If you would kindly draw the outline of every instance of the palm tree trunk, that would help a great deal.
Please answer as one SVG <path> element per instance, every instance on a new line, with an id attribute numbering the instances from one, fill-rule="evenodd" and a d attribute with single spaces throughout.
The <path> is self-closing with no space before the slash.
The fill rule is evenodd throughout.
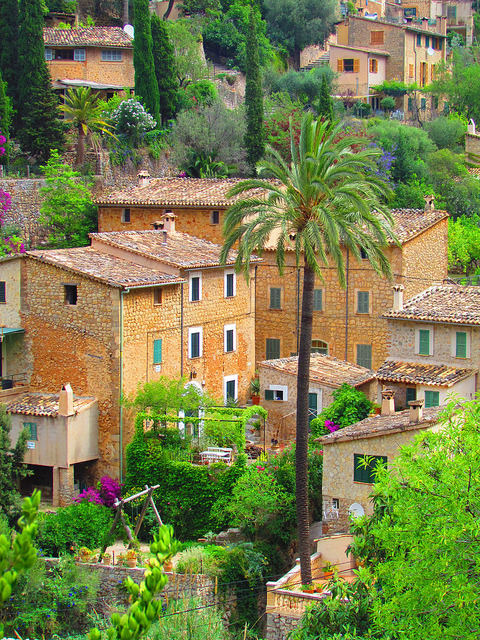
<path id="1" fill-rule="evenodd" d="M 296 431 L 296 501 L 301 580 L 303 584 L 311 584 L 312 578 L 310 557 L 309 524 L 308 481 L 308 438 L 309 432 L 308 409 L 309 377 L 313 316 L 313 295 L 315 279 L 314 271 L 305 260 L 304 271 L 299 351 L 298 357 L 297 396 Z"/>
<path id="2" fill-rule="evenodd" d="M 75 166 L 78 167 L 83 166 L 85 159 L 86 136 L 82 126 L 80 124 L 78 127 L 78 137 L 76 153 Z"/>

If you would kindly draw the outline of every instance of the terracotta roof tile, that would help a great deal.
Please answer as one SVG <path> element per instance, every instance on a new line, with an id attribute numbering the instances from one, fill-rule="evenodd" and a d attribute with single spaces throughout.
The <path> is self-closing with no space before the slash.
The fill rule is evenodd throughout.
<path id="1" fill-rule="evenodd" d="M 432 286 L 404 303 L 402 310 L 396 311 L 390 310 L 383 315 L 384 318 L 394 318 L 421 321 L 440 322 L 474 325 L 480 324 L 480 287 L 450 284 Z"/>
<path id="2" fill-rule="evenodd" d="M 58 414 L 59 394 L 45 393 L 28 393 L 16 398 L 6 405 L 6 408 L 9 413 L 27 415 L 56 417 Z M 82 408 L 86 407 L 97 399 L 93 397 L 84 397 L 74 396 L 73 406 L 76 413 Z"/>
<path id="3" fill-rule="evenodd" d="M 340 387 L 344 382 L 356 387 L 374 378 L 374 372 L 366 368 L 325 355 L 316 353 L 311 353 L 310 378 L 310 382 L 322 384 L 333 387 Z M 298 369 L 298 356 L 264 361 L 258 365 L 265 368 L 272 369 L 296 376 Z"/>
<path id="4" fill-rule="evenodd" d="M 219 266 L 221 246 L 185 233 L 175 232 L 165 232 L 161 230 L 147 230 L 141 231 L 109 232 L 90 234 L 94 248 L 99 247 L 103 244 L 119 248 L 132 254 L 142 255 L 168 265 L 180 268 L 199 268 Z M 226 264 L 233 264 L 237 255 L 236 251 L 231 251 Z M 261 262 L 260 258 L 253 256 L 252 263 Z"/>
<path id="5" fill-rule="evenodd" d="M 172 274 L 162 273 L 160 264 L 158 270 L 134 263 L 127 260 L 100 252 L 90 247 L 82 248 L 64 249 L 44 251 L 40 250 L 27 252 L 28 256 L 71 271 L 112 286 L 121 287 L 130 287 L 146 285 L 161 285 L 185 282 L 184 278 Z"/>
<path id="6" fill-rule="evenodd" d="M 451 387 L 455 384 L 475 374 L 474 370 L 458 368 L 452 366 L 422 363 L 415 363 L 392 361 L 386 361 L 381 366 L 376 373 L 375 376 L 378 380 L 392 382 L 401 382 L 415 384 L 425 384 L 434 386 Z"/>
<path id="7" fill-rule="evenodd" d="M 112 47 L 133 48 L 133 40 L 121 27 L 87 27 L 89 28 L 67 29 L 44 28 L 43 32 L 44 44 L 47 46 L 92 46 L 101 47 L 105 46 Z"/>
<path id="8" fill-rule="evenodd" d="M 394 230 L 399 242 L 404 243 L 412 239 L 441 220 L 448 217 L 448 212 L 441 210 L 436 210 L 426 211 L 422 209 L 395 209 L 391 211 L 394 221 Z"/>
<path id="9" fill-rule="evenodd" d="M 403 431 L 425 429 L 433 426 L 438 422 L 442 407 L 423 409 L 423 417 L 420 423 L 412 422 L 410 418 L 410 410 L 406 410 L 389 415 L 384 415 L 372 416 L 354 424 L 319 438 L 317 441 L 324 445 L 333 444 L 340 441 L 355 440 L 380 436 Z"/>

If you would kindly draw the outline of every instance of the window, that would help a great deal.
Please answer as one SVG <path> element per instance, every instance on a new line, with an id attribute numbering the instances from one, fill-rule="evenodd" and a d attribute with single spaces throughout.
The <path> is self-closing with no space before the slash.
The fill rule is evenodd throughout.
<path id="1" fill-rule="evenodd" d="M 238 397 L 238 375 L 228 376 L 224 377 L 224 399 L 225 403 L 237 401 Z"/>
<path id="2" fill-rule="evenodd" d="M 431 98 L 431 109 L 438 109 L 438 97 L 435 96 Z"/>
<path id="3" fill-rule="evenodd" d="M 431 351 L 431 347 L 430 330 L 422 329 L 418 329 L 418 355 L 432 355 Z"/>
<path id="4" fill-rule="evenodd" d="M 429 36 L 425 36 L 425 48 L 429 48 L 430 46 L 430 38 Z"/>
<path id="5" fill-rule="evenodd" d="M 266 360 L 276 359 L 280 359 L 280 339 L 266 338 Z"/>
<path id="6" fill-rule="evenodd" d="M 161 305 L 163 300 L 163 290 L 160 288 L 154 288 L 153 291 L 153 304 L 156 305 Z"/>
<path id="7" fill-rule="evenodd" d="M 203 332 L 202 327 L 194 327 L 189 329 L 188 355 L 189 359 L 197 358 L 202 356 L 203 338 Z"/>
<path id="8" fill-rule="evenodd" d="M 38 441 L 37 428 L 37 424 L 32 422 L 25 422 L 23 423 L 23 427 L 27 432 L 28 441 L 29 440 L 36 441 Z"/>
<path id="9" fill-rule="evenodd" d="M 131 215 L 130 208 L 124 208 L 122 211 L 122 222 L 125 223 L 130 223 L 131 221 Z"/>
<path id="10" fill-rule="evenodd" d="M 122 51 L 118 49 L 108 49 L 106 50 L 102 50 L 101 56 L 101 60 L 104 61 L 121 61 L 122 59 Z"/>
<path id="11" fill-rule="evenodd" d="M 323 293 L 322 289 L 314 289 L 313 304 L 313 310 L 316 311 L 323 311 Z"/>
<path id="12" fill-rule="evenodd" d="M 201 289 L 202 281 L 201 274 L 197 273 L 189 273 L 189 301 L 192 302 L 200 301 L 202 298 L 202 293 Z"/>
<path id="13" fill-rule="evenodd" d="M 417 34 L 416 42 L 417 46 L 421 46 L 421 34 Z"/>
<path id="14" fill-rule="evenodd" d="M 333 498 L 332 501 L 332 508 L 338 510 L 339 508 L 339 498 Z"/>
<path id="15" fill-rule="evenodd" d="M 420 65 L 420 85 L 424 87 L 427 83 L 428 79 L 428 64 L 425 62 L 421 62 Z"/>
<path id="16" fill-rule="evenodd" d="M 74 49 L 74 60 L 77 61 L 82 61 L 82 62 L 86 60 L 86 53 L 85 49 L 81 48 L 77 49 Z"/>
<path id="17" fill-rule="evenodd" d="M 328 354 L 328 344 L 325 342 L 321 340 L 312 340 L 312 344 L 311 351 L 313 353 L 318 353 L 326 355 Z"/>
<path id="18" fill-rule="evenodd" d="M 369 292 L 363 291 L 357 291 L 357 313 L 362 314 L 369 314 Z"/>
<path id="19" fill-rule="evenodd" d="M 77 305 L 77 285 L 64 284 L 64 301 L 66 305 Z"/>
<path id="20" fill-rule="evenodd" d="M 368 483 L 371 484 L 375 482 L 375 476 L 377 465 L 381 464 L 386 465 L 387 463 L 387 456 L 372 456 L 360 454 L 354 454 L 354 482 Z"/>
<path id="21" fill-rule="evenodd" d="M 51 48 L 45 48 L 45 60 L 49 61 L 53 60 L 53 52 Z"/>
<path id="22" fill-rule="evenodd" d="M 365 367 L 371 370 L 372 366 L 372 344 L 357 344 L 357 352 L 356 361 L 357 365 Z"/>
<path id="23" fill-rule="evenodd" d="M 4 281 L 0 281 L 0 303 L 6 303 L 6 282 Z"/>
<path id="24" fill-rule="evenodd" d="M 409 64 L 409 77 L 414 77 L 414 66 L 413 64 Z"/>
<path id="25" fill-rule="evenodd" d="M 444 115 L 448 115 L 450 113 L 449 102 L 444 102 L 444 106 L 443 111 Z"/>
<path id="26" fill-rule="evenodd" d="M 369 67 L 370 73 L 378 73 L 378 61 L 379 60 L 371 58 L 370 61 Z"/>
<path id="27" fill-rule="evenodd" d="M 417 400 L 416 399 L 416 388 L 414 387 L 407 387 L 406 390 L 406 403 L 408 407 L 408 402 Z"/>
<path id="28" fill-rule="evenodd" d="M 371 45 L 375 45 L 384 44 L 384 32 L 383 30 L 381 31 L 371 31 Z"/>
<path id="29" fill-rule="evenodd" d="M 309 424 L 313 419 L 317 417 L 318 413 L 318 394 L 315 392 L 309 392 L 308 397 L 308 418 Z"/>
<path id="30" fill-rule="evenodd" d="M 361 259 L 363 260 L 368 258 L 367 254 L 364 248 L 361 248 L 360 251 Z"/>
<path id="31" fill-rule="evenodd" d="M 224 297 L 235 297 L 236 293 L 236 276 L 235 272 L 231 271 L 226 271 L 224 275 Z"/>
<path id="32" fill-rule="evenodd" d="M 425 390 L 425 408 L 434 407 L 438 407 L 439 405 L 439 391 L 433 391 Z"/>
<path id="33" fill-rule="evenodd" d="M 344 59 L 343 62 L 343 71 L 346 72 L 359 72 L 360 68 L 359 59 Z"/>
<path id="34" fill-rule="evenodd" d="M 226 353 L 236 351 L 236 324 L 230 325 L 224 325 L 224 350 Z"/>
<path id="35" fill-rule="evenodd" d="M 162 361 L 162 339 L 155 339 L 153 345 L 153 364 L 160 364 Z"/>
<path id="36" fill-rule="evenodd" d="M 410 96 L 408 99 L 408 104 L 407 108 L 409 112 L 413 111 L 413 100 Z"/>
<path id="37" fill-rule="evenodd" d="M 283 385 L 270 385 L 269 389 L 265 389 L 265 399 L 267 400 L 284 401 L 288 400 L 288 387 Z"/>
<path id="38" fill-rule="evenodd" d="M 270 304 L 269 308 L 272 309 L 281 309 L 281 288 L 270 287 Z"/>
<path id="39" fill-rule="evenodd" d="M 214 225 L 218 225 L 220 221 L 220 212 L 218 211 L 212 211 L 211 214 L 211 224 Z"/>
<path id="40" fill-rule="evenodd" d="M 421 105 L 420 107 L 422 111 L 425 111 L 426 109 L 426 98 L 421 98 Z"/>
<path id="41" fill-rule="evenodd" d="M 468 358 L 467 351 L 467 332 L 456 332 L 455 337 L 455 357 L 460 358 Z"/>

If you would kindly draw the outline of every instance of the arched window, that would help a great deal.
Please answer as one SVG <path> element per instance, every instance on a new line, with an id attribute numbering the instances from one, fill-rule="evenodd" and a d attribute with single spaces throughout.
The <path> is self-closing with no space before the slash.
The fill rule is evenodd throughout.
<path id="1" fill-rule="evenodd" d="M 314 353 L 318 353 L 326 355 L 328 354 L 328 344 L 325 342 L 321 340 L 312 340 L 312 345 L 311 352 Z"/>

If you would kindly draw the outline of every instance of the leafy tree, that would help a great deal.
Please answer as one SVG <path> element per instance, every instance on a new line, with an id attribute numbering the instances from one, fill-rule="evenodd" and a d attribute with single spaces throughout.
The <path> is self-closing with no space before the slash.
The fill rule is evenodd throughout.
<path id="1" fill-rule="evenodd" d="M 467 275 L 477 270 L 480 266 L 480 219 L 478 213 L 470 218 L 463 216 L 456 220 L 450 219 L 448 223 L 448 265 L 449 271 L 461 272 Z"/>
<path id="2" fill-rule="evenodd" d="M 229 191 L 231 196 L 243 194 L 257 188 L 264 190 L 265 198 L 251 196 L 240 199 L 228 209 L 224 225 L 225 243 L 220 254 L 224 262 L 232 246 L 238 247 L 236 268 L 243 269 L 248 278 L 251 255 L 262 250 L 275 233 L 277 267 L 283 273 L 286 246 L 294 248 L 298 266 L 303 265 L 303 286 L 297 385 L 296 432 L 296 497 L 301 576 L 303 583 L 311 583 L 309 534 L 308 483 L 308 393 L 315 276 L 321 277 L 321 266 L 333 263 L 341 284 L 345 284 L 345 264 L 341 243 L 359 260 L 362 247 L 376 272 L 390 275 L 390 265 L 382 250 L 392 232 L 392 218 L 380 199 L 389 196 L 389 190 L 375 174 L 375 160 L 380 151 L 371 147 L 351 149 L 360 140 L 352 136 L 343 136 L 342 126 L 314 120 L 310 114 L 303 118 L 299 144 L 296 145 L 291 131 L 292 162 L 288 164 L 274 149 L 268 148 L 271 161 L 260 161 L 258 168 L 274 178 L 276 182 L 253 179 L 240 182 Z"/>
<path id="3" fill-rule="evenodd" d="M 253 7 L 250 7 L 249 30 L 247 44 L 246 91 L 245 93 L 246 121 L 247 127 L 245 137 L 245 143 L 247 150 L 247 161 L 250 166 L 253 175 L 256 175 L 256 164 L 260 159 L 264 153 L 265 145 L 264 141 L 265 135 L 263 124 L 263 94 L 261 82 L 259 57 L 258 54 L 258 43 L 255 24 Z"/>
<path id="4" fill-rule="evenodd" d="M 448 149 L 442 149 L 430 154 L 427 164 L 429 179 L 434 191 L 442 198 L 445 208 L 452 217 L 456 218 L 463 215 L 468 217 L 477 214 L 480 210 L 480 182 L 470 175 L 465 165 L 464 157 L 454 153 Z"/>
<path id="5" fill-rule="evenodd" d="M 306 72 L 299 72 L 292 69 L 283 74 L 271 73 L 266 73 L 266 83 L 271 93 L 286 92 L 292 100 L 298 100 L 304 104 L 313 104 L 322 97 L 322 87 L 325 77 L 327 88 L 323 89 L 324 95 L 330 97 L 334 75 L 333 71 L 327 66 L 323 66 Z"/>
<path id="6" fill-rule="evenodd" d="M 159 118 L 159 106 L 160 108 L 159 90 L 155 72 L 153 53 L 153 43 L 151 29 L 151 24 L 149 6 L 148 0 L 134 0 L 134 23 L 135 35 L 133 49 L 135 77 L 135 94 L 140 97 L 144 105 L 158 124 Z"/>
<path id="7" fill-rule="evenodd" d="M 10 430 L 11 432 L 11 420 L 10 416 L 6 411 L 5 404 L 0 404 L 0 513 L 2 512 L 11 517 L 12 508 L 16 506 L 19 500 L 16 481 L 27 475 L 26 467 L 23 463 L 24 456 L 26 452 L 27 433 L 24 430 L 20 435 L 14 447 L 11 447 Z"/>
<path id="8" fill-rule="evenodd" d="M 84 246 L 89 244 L 88 234 L 96 230 L 97 223 L 96 214 L 97 208 L 92 204 L 90 190 L 79 180 L 80 174 L 74 171 L 66 164 L 62 163 L 58 153 L 54 151 L 46 166 L 42 167 L 45 172 L 47 187 L 41 188 L 44 199 L 40 210 L 41 214 L 40 222 L 51 228 L 48 238 L 49 247 L 60 248 Z"/>
<path id="9" fill-rule="evenodd" d="M 216 12 L 220 10 L 220 0 L 183 0 L 181 7 L 182 11 L 184 15 L 195 15 L 199 14 L 202 15 L 208 12 Z"/>
<path id="10" fill-rule="evenodd" d="M 3 0 L 0 4 L 0 69 L 4 80 L 7 84 L 7 95 L 11 98 L 14 108 L 18 110 L 18 41 L 19 19 L 19 5 L 18 0 Z M 5 131 L 3 120 L 0 124 L 3 125 Z"/>
<path id="11" fill-rule="evenodd" d="M 100 132 L 105 134 L 112 135 L 111 127 L 104 119 L 102 113 L 102 106 L 98 104 L 98 98 L 99 94 L 93 94 L 89 87 L 75 87 L 69 89 L 64 99 L 64 103 L 61 107 L 61 109 L 68 120 L 71 120 L 73 126 L 77 129 L 78 135 L 75 163 L 77 167 L 83 166 L 85 159 L 86 140 L 88 135 Z"/>
<path id="12" fill-rule="evenodd" d="M 434 120 L 425 122 L 424 127 L 432 140 L 439 149 L 448 148 L 454 150 L 461 144 L 467 130 L 467 124 L 456 114 L 452 114 L 447 117 L 443 116 L 439 116 Z"/>
<path id="13" fill-rule="evenodd" d="M 336 3 L 331 0 L 324 0 L 320 2 L 316 0 L 263 0 L 269 36 L 275 42 L 285 47 L 294 59 L 294 65 L 297 71 L 300 67 L 300 53 L 308 45 L 323 42 L 332 31 L 334 22 L 336 18 Z"/>
<path id="14" fill-rule="evenodd" d="M 196 31 L 193 25 L 186 20 L 167 21 L 167 24 L 170 39 L 174 47 L 176 72 L 180 87 L 184 87 L 190 83 L 207 78 L 207 67 L 204 58 L 200 55 L 202 38 L 200 33 Z"/>
<path id="15" fill-rule="evenodd" d="M 313 419 L 310 424 L 312 435 L 321 436 L 334 430 L 326 427 L 327 421 L 338 429 L 348 426 L 366 418 L 370 413 L 374 405 L 366 396 L 364 393 L 345 383 L 333 392 L 333 402 L 326 407 L 319 415 L 318 417 Z"/>
<path id="16" fill-rule="evenodd" d="M 116 133 L 126 137 L 134 146 L 138 145 L 141 138 L 145 132 L 149 131 L 155 128 L 156 122 L 150 114 L 148 113 L 140 102 L 134 98 L 122 101 L 116 109 L 112 112 L 110 117 L 115 127 Z"/>
<path id="17" fill-rule="evenodd" d="M 287 160 L 291 160 L 290 137 L 290 127 L 294 132 L 295 143 L 298 143 L 300 134 L 301 123 L 303 112 L 303 104 L 298 101 L 292 101 L 288 94 L 283 93 L 281 94 L 276 94 L 266 101 L 265 116 L 266 143 L 275 149 Z"/>
<path id="18" fill-rule="evenodd" d="M 159 90 L 161 120 L 163 124 L 174 118 L 176 114 L 178 101 L 178 82 L 176 74 L 174 49 L 170 41 L 167 28 L 164 22 L 154 13 L 151 19 L 151 27 L 153 43 L 153 50 L 154 68 Z"/>
<path id="19" fill-rule="evenodd" d="M 160 380 L 145 383 L 142 387 L 138 389 L 136 396 L 130 400 L 130 404 L 138 410 L 145 410 L 149 409 L 155 413 L 165 415 L 170 412 L 177 413 L 181 410 L 185 412 L 198 412 L 199 408 L 207 406 L 213 403 L 206 393 L 200 393 L 198 389 L 195 385 L 188 384 L 185 377 L 178 380 L 171 379 L 161 375 Z"/>
<path id="20" fill-rule="evenodd" d="M 6 93 L 6 83 L 3 82 L 1 72 L 0 74 L 0 128 L 1 126 L 0 135 L 4 137 L 4 141 L 0 140 L 0 148 L 5 149 L 4 153 L 0 153 L 0 164 L 6 164 L 8 160 L 9 140 L 10 137 L 9 132 L 11 121 L 11 103 L 9 98 Z"/>
<path id="21" fill-rule="evenodd" d="M 334 117 L 333 110 L 333 101 L 330 94 L 331 85 L 328 81 L 326 74 L 323 74 L 321 82 L 320 95 L 317 110 L 318 116 L 325 118 L 328 120 L 333 121 Z"/>
<path id="22" fill-rule="evenodd" d="M 390 112 L 394 110 L 396 105 L 395 100 L 392 96 L 387 96 L 380 101 L 380 106 L 384 111 L 387 117 L 388 112 Z"/>

